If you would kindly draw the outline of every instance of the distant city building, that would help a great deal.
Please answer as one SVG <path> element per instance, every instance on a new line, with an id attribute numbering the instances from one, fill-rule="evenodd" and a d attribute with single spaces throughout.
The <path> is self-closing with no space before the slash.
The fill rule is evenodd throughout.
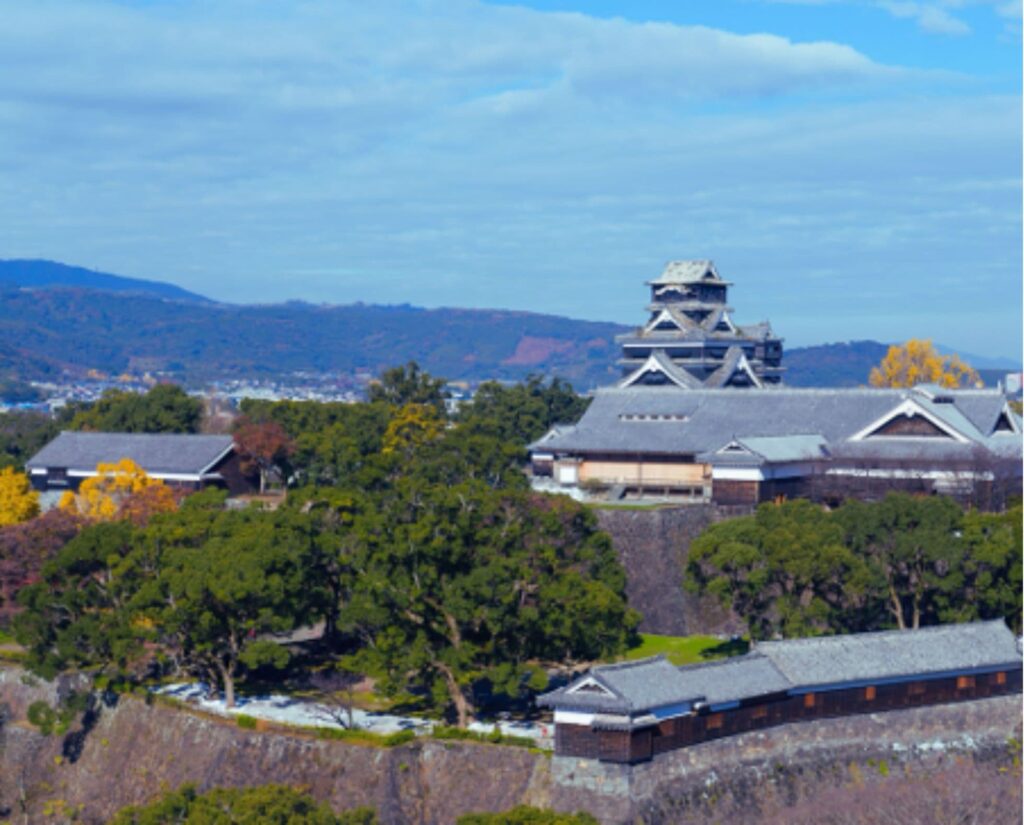
<path id="1" fill-rule="evenodd" d="M 731 319 L 732 308 L 727 305 L 727 290 L 731 284 L 723 280 L 710 260 L 681 260 L 668 263 L 659 278 L 647 282 L 651 289 L 651 303 L 646 307 L 651 316 L 644 326 L 616 338 L 622 349 L 621 366 L 624 374 L 619 386 L 671 384 L 685 389 L 770 386 L 780 383 L 782 375 L 782 339 L 775 337 L 768 321 L 747 327 L 738 325 Z"/>

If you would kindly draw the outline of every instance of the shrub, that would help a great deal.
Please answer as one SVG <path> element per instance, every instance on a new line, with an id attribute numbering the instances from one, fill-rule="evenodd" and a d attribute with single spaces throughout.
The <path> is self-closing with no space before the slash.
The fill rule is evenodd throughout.
<path id="1" fill-rule="evenodd" d="M 241 714 L 236 717 L 236 721 L 239 728 L 250 730 L 255 730 L 257 726 L 257 719 L 251 716 Z"/>

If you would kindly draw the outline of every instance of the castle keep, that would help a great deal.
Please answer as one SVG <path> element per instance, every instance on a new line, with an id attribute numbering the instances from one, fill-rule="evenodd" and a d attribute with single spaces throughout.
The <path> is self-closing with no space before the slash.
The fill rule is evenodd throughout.
<path id="1" fill-rule="evenodd" d="M 720 277 L 712 262 L 707 260 L 683 260 L 668 263 L 661 275 L 647 284 L 651 289 L 651 302 L 646 308 L 651 315 L 646 325 L 616 339 L 622 346 L 621 365 L 624 377 L 619 386 L 671 384 L 682 388 L 759 387 L 779 384 L 782 373 L 782 340 L 774 336 L 767 321 L 751 326 L 738 326 L 731 318 L 732 308 L 726 304 L 729 284 Z"/>

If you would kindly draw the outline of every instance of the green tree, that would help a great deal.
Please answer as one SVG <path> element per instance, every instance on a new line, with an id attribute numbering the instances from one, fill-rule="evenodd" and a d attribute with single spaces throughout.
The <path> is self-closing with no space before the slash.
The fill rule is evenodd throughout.
<path id="1" fill-rule="evenodd" d="M 62 423 L 56 418 L 40 412 L 21 412 L 11 411 L 0 416 L 0 467 L 11 466 L 20 471 L 24 468 L 24 463 L 58 434 Z"/>
<path id="2" fill-rule="evenodd" d="M 180 517 L 155 519 L 151 527 L 140 534 L 134 562 L 141 567 L 153 568 L 153 574 L 139 591 L 132 605 L 148 635 L 181 669 L 201 676 L 222 688 L 227 706 L 234 706 L 236 681 L 246 670 L 266 666 L 282 668 L 290 658 L 286 648 L 267 638 L 267 634 L 284 633 L 320 618 L 326 610 L 329 589 L 315 577 L 317 550 L 312 520 L 306 515 L 286 510 L 268 514 L 257 510 L 217 511 L 183 508 Z"/>
<path id="3" fill-rule="evenodd" d="M 753 516 L 733 519 L 711 526 L 691 544 L 685 586 L 692 591 L 712 594 L 744 618 L 754 639 L 766 639 L 778 636 L 800 636 L 863 629 L 859 624 L 871 580 L 870 573 L 863 561 L 845 546 L 842 528 L 820 507 L 802 499 L 778 504 L 761 504 Z"/>
<path id="4" fill-rule="evenodd" d="M 171 384 L 158 384 L 143 395 L 132 392 L 113 389 L 105 391 L 101 398 L 91 406 L 78 412 L 69 424 L 71 429 L 105 432 L 154 433 L 195 433 L 199 431 L 203 406 L 199 399 L 190 397 L 179 386 Z"/>
<path id="5" fill-rule="evenodd" d="M 452 708 L 460 726 L 465 726 L 473 709 L 473 688 L 485 680 L 496 694 L 518 696 L 526 687 L 541 687 L 545 679 L 535 660 L 595 659 L 622 651 L 631 639 L 639 617 L 625 605 L 624 577 L 607 537 L 596 529 L 593 515 L 573 502 L 493 490 L 480 483 L 463 483 L 452 487 L 424 486 L 401 479 L 383 500 L 366 501 L 354 515 L 341 561 L 344 591 L 340 625 L 365 641 L 356 664 L 379 677 L 381 690 L 392 695 L 406 689 L 424 689 L 436 706 Z"/>
<path id="6" fill-rule="evenodd" d="M 444 379 L 435 378 L 423 371 L 415 361 L 410 361 L 406 365 L 390 368 L 381 375 L 378 382 L 370 385 L 368 391 L 369 402 L 384 402 L 395 407 L 402 407 L 408 404 L 430 405 L 436 409 L 440 415 L 444 417 L 445 407 Z"/>
<path id="7" fill-rule="evenodd" d="M 460 409 L 458 418 L 460 425 L 498 438 L 503 441 L 523 446 L 537 439 L 557 423 L 571 424 L 579 420 L 589 403 L 589 399 L 578 396 L 569 383 L 557 377 L 545 384 L 541 376 L 529 376 L 525 382 L 508 387 L 497 382 L 485 382 L 479 386 L 471 402 Z"/>
<path id="8" fill-rule="evenodd" d="M 963 512 L 955 502 L 945 497 L 917 497 L 902 493 L 890 493 L 883 501 L 871 503 L 849 501 L 836 511 L 835 518 L 845 531 L 844 541 L 853 551 L 866 560 L 875 581 L 872 589 L 899 629 L 914 628 L 939 620 L 942 607 L 963 594 L 965 589 L 963 544 L 959 537 Z"/>
<path id="9" fill-rule="evenodd" d="M 521 805 L 507 811 L 498 813 L 474 813 L 461 816 L 457 821 L 457 825 L 598 825 L 598 820 L 587 812 L 565 813 Z"/>
<path id="10" fill-rule="evenodd" d="M 140 650 L 128 607 L 138 583 L 125 573 L 125 563 L 132 550 L 133 528 L 126 522 L 98 524 L 85 529 L 63 547 L 54 559 L 43 566 L 40 581 L 21 590 L 17 598 L 23 609 L 14 619 L 15 637 L 28 651 L 28 667 L 48 677 L 67 669 L 112 668 L 122 671 Z"/>
<path id="11" fill-rule="evenodd" d="M 192 785 L 187 785 L 165 794 L 158 800 L 146 806 L 135 806 L 123 809 L 110 820 L 110 825 L 301 825 L 375 825 L 379 821 L 373 809 L 361 808 L 336 815 L 326 804 L 319 804 L 309 795 L 283 785 L 266 785 L 249 788 L 214 788 L 200 795 Z"/>
<path id="12" fill-rule="evenodd" d="M 1024 507 L 1019 503 L 1002 514 L 983 513 L 973 510 L 965 514 L 962 525 L 965 590 L 955 599 L 942 605 L 941 616 L 944 620 L 988 619 L 1001 617 L 1007 619 L 1015 633 L 1021 634 L 1022 600 L 1022 571 L 1024 567 Z"/>

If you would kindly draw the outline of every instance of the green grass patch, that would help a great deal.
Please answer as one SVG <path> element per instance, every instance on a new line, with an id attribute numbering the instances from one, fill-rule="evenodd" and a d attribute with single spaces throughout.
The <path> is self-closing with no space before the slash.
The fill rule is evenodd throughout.
<path id="1" fill-rule="evenodd" d="M 0 628 L 0 644 L 12 644 L 16 642 L 15 637 L 9 632 L 3 628 Z"/>
<path id="2" fill-rule="evenodd" d="M 698 635 L 690 636 L 671 636 L 652 634 L 640 634 L 641 643 L 627 652 L 622 659 L 630 660 L 663 654 L 672 664 L 679 665 L 698 663 L 744 653 L 748 650 L 749 644 L 745 641 L 724 641 L 715 637 Z"/>

